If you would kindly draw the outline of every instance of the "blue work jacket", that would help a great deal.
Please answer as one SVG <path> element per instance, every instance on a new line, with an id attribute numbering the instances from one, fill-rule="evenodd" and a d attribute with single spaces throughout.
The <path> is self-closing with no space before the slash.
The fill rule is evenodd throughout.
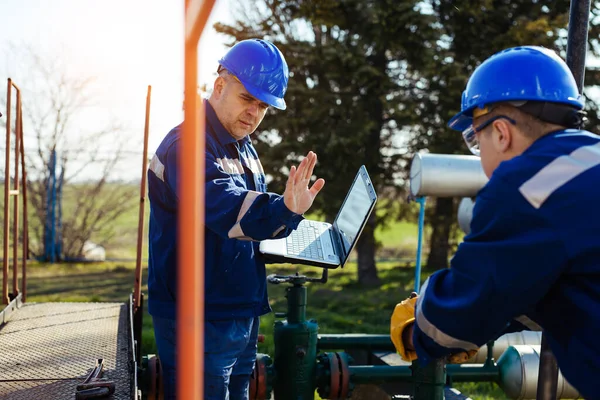
<path id="1" fill-rule="evenodd" d="M 290 211 L 285 205 L 281 195 L 266 192 L 265 173 L 249 137 L 237 140 L 230 135 L 220 122 L 209 102 L 205 100 L 206 119 L 205 188 L 205 320 L 220 320 L 259 316 L 271 311 L 267 296 L 265 263 L 258 251 L 258 240 L 287 236 L 296 227 L 303 217 Z M 150 314 L 166 318 L 175 318 L 177 295 L 177 235 L 179 202 L 177 187 L 186 183 L 179 180 L 179 149 L 182 124 L 168 133 L 158 148 L 150 164 L 148 175 L 148 185 L 150 205 L 148 302 Z"/>
<path id="2" fill-rule="evenodd" d="M 470 232 L 459 246 L 449 269 L 435 272 L 421 288 L 416 309 L 416 321 L 413 338 L 419 359 L 425 361 L 441 357 L 457 349 L 475 349 L 504 333 L 517 330 L 543 328 L 565 378 L 587 399 L 600 398 L 600 290 L 600 155 L 600 137 L 585 131 L 564 130 L 539 138 L 521 155 L 500 164 L 488 182 L 477 195 Z"/>

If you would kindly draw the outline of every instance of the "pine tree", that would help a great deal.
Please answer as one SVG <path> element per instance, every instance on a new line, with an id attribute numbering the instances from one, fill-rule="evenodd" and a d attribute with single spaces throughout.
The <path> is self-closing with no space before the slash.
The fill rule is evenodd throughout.
<path id="1" fill-rule="evenodd" d="M 432 153 L 457 154 L 468 154 L 460 134 L 445 127 L 449 118 L 459 111 L 461 95 L 471 73 L 482 61 L 496 52 L 506 48 L 522 45 L 539 45 L 558 50 L 565 58 L 566 40 L 566 30 L 569 14 L 570 1 L 559 1 L 543 2 L 535 0 L 490 0 L 473 2 L 468 0 L 441 1 L 429 1 L 429 9 L 436 21 L 440 38 L 436 42 L 435 55 L 427 67 L 421 70 L 427 85 L 425 91 L 429 94 L 412 107 L 421 115 L 420 122 L 413 128 L 414 135 L 409 147 L 411 154 L 422 149 L 427 149 Z M 429 257 L 426 265 L 432 269 L 447 267 L 451 240 L 456 228 L 456 199 L 436 199 L 427 218 L 432 227 Z"/>
<path id="2" fill-rule="evenodd" d="M 427 35 L 432 36 L 430 16 L 420 12 L 415 1 L 386 0 L 366 2 L 357 0 L 291 1 L 265 0 L 266 8 L 252 16 L 245 14 L 249 21 L 239 21 L 236 27 L 218 26 L 218 30 L 232 35 L 236 41 L 251 37 L 262 37 L 275 42 L 285 56 L 290 69 L 290 80 L 286 97 L 287 111 L 266 117 L 256 137 L 255 142 L 267 173 L 273 177 L 269 190 L 283 191 L 288 166 L 310 150 L 315 150 L 319 158 L 315 173 L 328 182 L 314 205 L 329 221 L 334 217 L 360 165 L 366 165 L 380 199 L 378 213 L 373 213 L 358 242 L 358 281 L 364 284 L 375 284 L 379 282 L 375 262 L 375 227 L 389 217 L 398 193 L 394 190 L 400 166 L 398 151 L 394 151 L 393 140 L 399 129 L 414 123 L 414 113 L 407 108 L 413 83 L 412 71 L 422 66 L 429 47 Z"/>
<path id="3" fill-rule="evenodd" d="M 509 0 L 454 1 L 432 0 L 419 1 L 405 0 L 263 0 L 251 4 L 240 16 L 234 26 L 217 24 L 217 30 L 231 36 L 231 43 L 253 37 L 262 37 L 273 41 L 283 52 L 290 68 L 290 81 L 286 98 L 288 110 L 267 116 L 253 139 L 268 174 L 273 177 L 269 190 L 283 192 L 288 167 L 312 149 L 318 153 L 319 160 L 315 173 L 328 181 L 313 208 L 330 220 L 335 214 L 359 166 L 365 164 L 373 180 L 380 199 L 377 212 L 364 230 L 358 245 L 359 281 L 368 284 L 378 282 L 375 261 L 374 228 L 397 217 L 398 206 L 404 199 L 403 186 L 407 180 L 410 160 L 415 152 L 426 150 L 432 153 L 468 154 L 460 134 L 447 128 L 446 123 L 460 108 L 461 95 L 471 73 L 487 57 L 505 48 L 521 45 L 540 45 L 555 49 L 564 57 L 570 1 Z M 427 267 L 433 269 L 446 268 L 456 229 L 456 199 L 431 199 L 427 219 L 432 229 Z M 600 128 L 595 102 L 588 102 L 589 129 Z M 599 27 L 591 17 L 591 49 L 596 50 Z M 586 82 L 597 83 L 598 71 L 587 71 Z M 407 207 L 401 203 L 401 212 L 408 216 Z M 592 13 L 599 14 L 598 7 L 594 3 Z"/>

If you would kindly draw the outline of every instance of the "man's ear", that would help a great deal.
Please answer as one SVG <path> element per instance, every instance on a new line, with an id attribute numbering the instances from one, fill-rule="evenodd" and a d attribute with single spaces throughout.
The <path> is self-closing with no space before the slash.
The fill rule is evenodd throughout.
<path id="1" fill-rule="evenodd" d="M 218 76 L 214 83 L 213 89 L 213 93 L 216 98 L 216 99 L 220 99 L 226 83 L 226 81 L 223 77 L 219 76 Z"/>
<path id="2" fill-rule="evenodd" d="M 497 152 L 501 153 L 505 153 L 510 149 L 513 142 L 513 135 L 514 133 L 512 129 L 513 127 L 509 122 L 502 119 L 500 119 L 493 122 L 493 143 L 495 148 Z"/>

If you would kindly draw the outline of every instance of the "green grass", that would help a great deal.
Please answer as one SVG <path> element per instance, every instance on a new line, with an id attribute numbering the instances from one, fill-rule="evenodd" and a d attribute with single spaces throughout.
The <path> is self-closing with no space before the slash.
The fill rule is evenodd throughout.
<path id="1" fill-rule="evenodd" d="M 379 247 L 377 251 L 379 277 L 382 283 L 379 287 L 365 288 L 356 283 L 356 264 L 351 260 L 345 268 L 331 271 L 326 284 L 311 283 L 307 285 L 308 300 L 307 319 L 317 319 L 320 333 L 364 333 L 387 334 L 389 330 L 389 318 L 396 303 L 405 298 L 414 286 L 414 264 L 417 242 L 417 224 L 408 222 L 392 222 L 387 227 L 378 227 L 375 233 Z M 32 263 L 28 269 L 28 302 L 89 301 L 126 302 L 133 289 L 135 262 L 116 262 L 52 265 Z M 115 236 L 106 242 L 91 238 L 105 245 L 108 258 L 136 259 L 138 208 L 134 203 L 129 212 L 116 219 L 114 225 Z M 493 384 L 475 384 L 466 383 L 454 385 L 475 400 L 504 399 L 502 391 Z M 274 352 L 273 335 L 274 313 L 262 317 L 260 330 L 265 336 L 265 342 L 259 344 L 259 352 L 268 353 L 272 358 Z M 145 312 L 143 317 L 142 354 L 156 354 L 151 316 Z M 300 273 L 319 277 L 322 269 L 310 267 L 297 267 L 287 264 L 269 265 L 268 273 L 287 274 Z M 275 312 L 286 312 L 285 285 L 269 285 L 270 304 Z M 147 294 L 147 265 L 143 264 L 143 292 Z M 147 258 L 147 222 L 143 238 L 143 258 Z M 145 220 L 148 220 L 148 208 L 146 203 Z M 424 240 L 424 250 L 428 249 Z"/>
<path id="2" fill-rule="evenodd" d="M 389 330 L 389 318 L 396 303 L 407 296 L 412 290 L 414 283 L 414 268 L 406 263 L 388 262 L 379 262 L 378 267 L 382 285 L 378 287 L 364 288 L 356 284 L 356 265 L 350 262 L 347 267 L 330 271 L 328 283 L 309 283 L 307 287 L 308 299 L 307 318 L 318 320 L 320 333 L 364 333 L 387 334 Z M 107 262 L 101 263 L 54 265 L 31 263 L 28 269 L 28 278 L 27 301 L 32 302 L 95 301 L 126 302 L 133 289 L 135 267 L 135 263 L 123 263 Z M 505 399 L 503 392 L 494 384 L 482 383 L 475 384 L 463 383 L 454 386 L 475 400 Z M 274 352 L 273 335 L 274 313 L 262 317 L 260 330 L 265 336 L 265 342 L 259 344 L 259 352 L 270 354 L 272 358 Z M 142 354 L 156 354 L 151 317 L 145 312 L 142 339 Z M 320 275 L 322 269 L 310 267 L 297 268 L 287 264 L 270 265 L 268 273 L 287 274 L 299 273 L 316 277 Z M 284 296 L 286 285 L 269 285 L 270 302 L 274 312 L 286 312 L 286 300 Z M 147 293 L 147 269 L 144 264 L 143 292 Z"/>

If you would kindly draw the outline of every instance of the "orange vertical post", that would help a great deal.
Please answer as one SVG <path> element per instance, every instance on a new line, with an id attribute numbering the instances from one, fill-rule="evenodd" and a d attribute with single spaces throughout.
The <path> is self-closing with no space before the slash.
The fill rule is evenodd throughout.
<path id="1" fill-rule="evenodd" d="M 19 131 L 21 124 L 22 113 L 21 112 L 21 95 L 19 90 L 17 90 L 16 97 L 16 112 L 14 160 L 15 164 L 13 183 L 13 260 L 12 264 L 13 270 L 13 277 L 12 294 L 14 299 L 19 294 L 18 281 L 18 257 L 19 229 L 19 200 L 18 196 L 19 192 L 19 166 L 20 144 L 21 136 Z"/>
<path id="2" fill-rule="evenodd" d="M 134 294 L 134 310 L 137 311 L 141 304 L 141 292 L 142 270 L 141 264 L 142 254 L 143 232 L 144 222 L 145 202 L 146 184 L 147 174 L 146 176 L 148 145 L 150 108 L 151 96 L 151 87 L 149 84 L 147 91 L 145 118 L 144 135 L 142 168 L 142 172 L 140 188 L 140 199 L 138 225 L 137 250 L 135 279 Z"/>
<path id="3" fill-rule="evenodd" d="M 184 68 L 185 90 L 184 99 L 185 103 L 183 129 L 180 148 L 180 157 L 181 184 L 179 188 L 180 209 L 179 218 L 179 271 L 177 343 L 178 398 L 193 400 L 203 399 L 204 307 L 204 162 L 204 111 L 197 92 L 198 56 L 198 42 L 214 4 L 214 0 L 185 0 L 185 64 Z"/>
<path id="4" fill-rule="evenodd" d="M 20 138 L 21 167 L 22 171 L 22 184 L 23 206 L 23 233 L 22 244 L 23 248 L 22 255 L 23 258 L 22 263 L 22 279 L 21 286 L 22 302 L 26 302 L 26 289 L 27 277 L 26 273 L 28 253 L 28 229 L 27 186 L 27 178 L 25 165 L 24 148 L 23 122 L 22 117 L 22 110 L 20 111 L 21 117 L 19 120 L 19 127 L 18 127 Z"/>
<path id="5" fill-rule="evenodd" d="M 7 89 L 6 123 L 5 166 L 4 195 L 3 248 L 3 273 L 2 300 L 4 304 L 9 304 L 10 300 L 8 294 L 8 276 L 9 248 L 9 219 L 10 221 L 9 210 L 10 172 L 10 143 L 11 121 L 11 105 L 12 83 L 10 78 L 8 78 Z"/>
<path id="6" fill-rule="evenodd" d="M 2 303 L 8 304 L 22 292 L 21 301 L 25 301 L 26 281 L 26 270 L 28 238 L 27 200 L 26 193 L 26 176 L 23 137 L 23 119 L 21 93 L 20 88 L 8 77 L 7 84 L 6 124 L 4 198 L 3 215 L 4 219 L 3 230 L 3 260 Z M 21 242 L 23 249 L 22 271 L 23 275 L 21 289 L 19 291 L 18 272 L 19 218 L 19 195 L 23 192 L 23 237 Z M 12 189 L 10 179 L 11 133 L 12 93 L 14 87 L 16 94 L 16 107 L 14 158 L 14 172 Z M 10 257 L 9 251 L 10 235 L 10 199 L 13 195 L 12 235 L 13 245 L 12 257 L 13 275 L 12 292 L 9 296 L 8 287 L 8 269 Z M 19 179 L 19 161 L 21 161 L 22 175 L 22 183 Z"/>

